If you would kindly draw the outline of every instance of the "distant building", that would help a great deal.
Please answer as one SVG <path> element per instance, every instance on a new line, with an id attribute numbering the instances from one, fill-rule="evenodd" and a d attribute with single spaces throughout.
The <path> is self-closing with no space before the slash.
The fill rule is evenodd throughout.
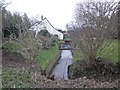
<path id="1" fill-rule="evenodd" d="M 35 36 L 37 36 L 38 32 L 42 30 L 46 30 L 44 29 L 48 30 L 49 33 L 53 35 L 57 35 L 59 39 L 63 40 L 63 33 L 58 30 L 52 26 L 52 25 L 46 17 L 44 19 L 43 16 L 41 16 L 41 21 L 37 23 L 29 29 L 32 30 L 36 31 L 36 32 Z"/>

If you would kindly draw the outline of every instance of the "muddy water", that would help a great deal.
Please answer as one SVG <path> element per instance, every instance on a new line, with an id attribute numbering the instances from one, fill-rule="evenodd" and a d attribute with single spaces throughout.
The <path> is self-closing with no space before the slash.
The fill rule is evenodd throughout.
<path id="1" fill-rule="evenodd" d="M 55 77 L 55 80 L 68 80 L 68 67 L 71 63 L 72 65 L 72 52 L 69 50 L 62 50 L 61 53 L 61 58 L 60 59 L 53 70 L 53 72 L 51 72 L 55 75 L 54 79 Z"/>

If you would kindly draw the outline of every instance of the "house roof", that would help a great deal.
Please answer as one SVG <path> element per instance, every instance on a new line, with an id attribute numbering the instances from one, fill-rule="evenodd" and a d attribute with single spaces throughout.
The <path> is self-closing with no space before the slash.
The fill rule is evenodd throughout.
<path id="1" fill-rule="evenodd" d="M 61 33 L 63 32 L 58 31 L 60 29 L 57 29 L 51 24 L 49 20 L 45 17 L 44 19 L 40 21 L 33 24 L 30 28 L 34 27 L 40 24 L 41 23 L 43 22 L 41 21 L 47 20 L 47 21 L 51 26 L 53 28 L 57 31 L 60 32 Z"/>
<path id="2" fill-rule="evenodd" d="M 55 28 L 46 17 L 42 20 L 45 20 L 46 19 L 51 26 L 56 30 L 58 31 L 59 30 Z M 42 21 L 39 21 L 41 22 L 38 22 L 39 25 Z"/>

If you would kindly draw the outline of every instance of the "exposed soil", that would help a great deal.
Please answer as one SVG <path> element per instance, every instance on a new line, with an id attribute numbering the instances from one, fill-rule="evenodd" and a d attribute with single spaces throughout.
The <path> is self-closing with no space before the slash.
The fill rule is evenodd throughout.
<path id="1" fill-rule="evenodd" d="M 42 87 L 47 88 L 106 88 L 117 87 L 119 83 L 118 80 L 115 80 L 111 82 L 107 81 L 100 81 L 98 82 L 93 79 L 87 79 L 84 75 L 84 77 L 78 79 L 70 80 L 53 81 L 49 79 L 48 80 L 45 76 L 41 75 L 40 70 L 40 68 L 35 61 L 32 61 L 24 58 L 23 55 L 20 54 L 20 53 L 8 51 L 4 49 L 2 51 L 2 67 L 3 69 L 12 68 L 18 70 L 24 70 L 26 71 L 33 72 L 33 76 L 34 75 L 35 77 L 33 81 L 35 83 L 34 87 L 39 88 L 44 88 Z M 34 74 L 36 73 L 36 74 L 35 76 Z"/>
<path id="2" fill-rule="evenodd" d="M 3 49 L 2 52 L 2 68 L 4 69 L 8 68 L 12 68 L 18 70 L 24 70 L 32 72 L 35 72 L 36 70 L 40 70 L 40 67 L 38 67 L 37 62 L 30 60 L 29 60 L 25 58 L 24 58 L 22 54 L 16 52 L 12 52 L 5 49 Z"/>

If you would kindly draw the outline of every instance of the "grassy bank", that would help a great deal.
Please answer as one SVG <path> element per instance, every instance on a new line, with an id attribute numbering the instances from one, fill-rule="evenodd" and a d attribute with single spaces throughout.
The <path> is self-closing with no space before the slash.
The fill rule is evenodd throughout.
<path id="1" fill-rule="evenodd" d="M 45 49 L 39 48 L 41 47 L 39 43 L 41 43 L 39 41 L 32 39 L 31 41 L 32 45 L 31 43 L 32 46 L 28 45 L 26 40 L 26 47 L 24 47 L 21 43 L 13 41 L 5 43 L 3 46 L 5 48 L 9 50 L 10 51 L 19 52 L 23 54 L 23 55 L 29 59 L 32 59 L 33 57 L 33 56 L 32 52 L 23 49 L 30 48 L 31 48 L 31 50 L 35 52 L 33 53 L 37 55 L 33 58 L 39 63 L 39 64 L 41 68 L 46 68 L 49 64 L 59 52 L 59 49 L 57 44 L 54 44 L 56 45 L 49 47 L 51 48 Z"/>
<path id="2" fill-rule="evenodd" d="M 109 45 L 105 48 L 104 49 L 101 54 L 100 56 L 105 59 L 109 60 L 113 62 L 118 62 L 118 54 L 119 56 L 118 51 L 118 43 L 120 43 L 120 41 L 116 40 L 113 40 L 110 45 Z M 76 61 L 84 59 L 84 55 L 79 51 L 75 50 L 77 51 L 74 51 L 73 58 L 73 62 L 77 62 Z M 106 41 L 105 45 L 107 43 Z M 103 46 L 104 46 L 104 45 L 103 44 Z M 99 52 L 98 51 L 98 53 L 99 53 Z"/>
<path id="3" fill-rule="evenodd" d="M 40 53 L 39 54 L 36 58 L 36 59 L 38 62 L 40 66 L 40 67 L 45 69 L 54 58 L 59 52 L 59 49 L 57 45 L 52 46 L 51 48 L 44 50 L 40 51 L 42 52 Z"/>
<path id="4" fill-rule="evenodd" d="M 31 76 L 28 72 L 18 71 L 17 71 L 13 69 L 3 69 L 2 76 L 3 81 L 2 79 L 2 84 L 3 86 L 1 87 L 6 88 L 11 88 L 9 87 L 14 88 L 28 88 L 32 87 L 33 83 L 32 81 L 31 83 L 32 79 L 31 81 Z"/>
<path id="5" fill-rule="evenodd" d="M 15 52 L 19 51 L 23 48 L 22 45 L 21 46 L 18 42 L 10 41 L 12 42 L 8 42 L 3 45 L 3 47 L 9 50 L 10 51 L 14 51 Z"/>
<path id="6" fill-rule="evenodd" d="M 118 40 L 113 40 L 110 45 L 105 48 L 102 53 L 101 56 L 102 57 L 109 60 L 113 62 L 118 62 Z M 120 42 L 120 41 L 119 40 L 119 42 Z"/>

